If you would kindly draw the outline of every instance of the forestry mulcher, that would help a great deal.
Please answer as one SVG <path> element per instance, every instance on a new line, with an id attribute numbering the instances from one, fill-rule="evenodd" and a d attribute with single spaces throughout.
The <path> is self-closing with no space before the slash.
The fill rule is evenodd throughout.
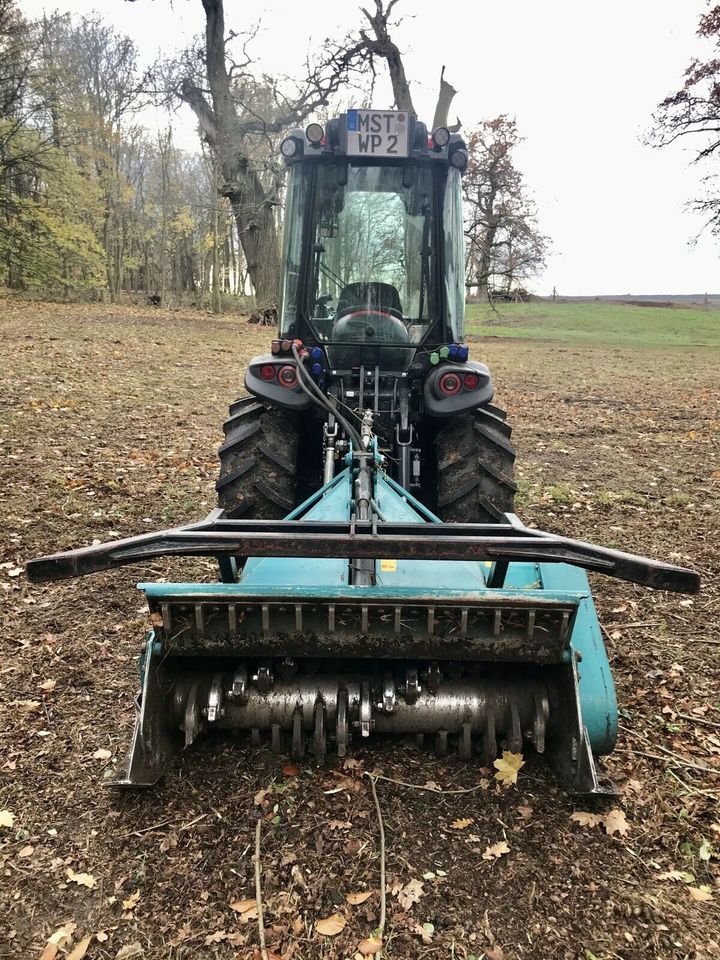
<path id="1" fill-rule="evenodd" d="M 576 794 L 610 791 L 596 760 L 616 743 L 617 710 L 612 677 L 587 578 L 588 570 L 662 590 L 697 592 L 700 578 L 689 570 L 525 527 L 514 513 L 513 451 L 506 414 L 492 403 L 493 386 L 487 366 L 470 358 L 463 340 L 464 276 L 461 178 L 469 158 L 461 137 L 442 127 L 431 132 L 411 114 L 351 109 L 322 128 L 317 122 L 291 133 L 279 146 L 288 169 L 279 329 L 268 354 L 251 360 L 244 379 L 248 395 L 232 403 L 220 452 L 219 506 L 202 522 L 34 560 L 27 565 L 30 580 L 58 580 L 162 556 L 211 555 L 219 560 L 218 582 L 143 583 L 154 625 L 141 650 L 141 689 L 128 765 L 118 787 L 147 787 L 157 783 L 178 751 L 211 730 L 247 731 L 253 744 L 321 762 L 328 753 L 341 756 L 375 735 L 414 735 L 436 749 L 490 765 L 501 749 L 546 752 L 566 789 Z"/>

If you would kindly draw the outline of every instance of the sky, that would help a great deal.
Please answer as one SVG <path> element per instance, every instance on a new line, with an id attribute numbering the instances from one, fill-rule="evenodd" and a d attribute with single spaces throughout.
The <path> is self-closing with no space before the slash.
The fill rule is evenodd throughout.
<path id="1" fill-rule="evenodd" d="M 539 294 L 571 295 L 720 293 L 720 242 L 707 233 L 693 244 L 704 223 L 686 204 L 702 192 L 702 170 L 692 165 L 693 153 L 690 142 L 659 150 L 644 145 L 656 103 L 679 87 L 685 67 L 694 56 L 704 56 L 709 49 L 695 36 L 699 17 L 706 8 L 705 0 L 489 0 L 450 4 L 428 0 L 400 0 L 394 11 L 405 18 L 392 35 L 401 50 L 419 118 L 431 122 L 442 64 L 446 64 L 446 77 L 458 91 L 452 109 L 467 130 L 479 121 L 504 113 L 515 118 L 524 141 L 517 153 L 517 163 L 538 206 L 541 229 L 553 241 L 547 267 L 530 286 Z M 316 0 L 301 4 L 285 0 L 225 0 L 227 27 L 241 32 L 259 22 L 261 28 L 251 48 L 264 73 L 299 74 L 306 57 L 328 37 L 341 37 L 360 22 L 359 0 Z M 144 64 L 185 45 L 204 28 L 202 0 L 55 0 L 19 0 L 28 18 L 55 9 L 84 15 L 94 10 L 134 39 Z M 197 141 L 190 109 L 182 106 L 173 119 L 179 143 L 191 149 Z M 392 101 L 388 83 L 377 85 L 374 106 L 387 109 Z"/>

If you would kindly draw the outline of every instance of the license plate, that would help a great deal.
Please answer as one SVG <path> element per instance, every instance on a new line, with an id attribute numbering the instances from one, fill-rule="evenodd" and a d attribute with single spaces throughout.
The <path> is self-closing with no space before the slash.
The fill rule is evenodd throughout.
<path id="1" fill-rule="evenodd" d="M 409 115 L 404 112 L 383 111 L 354 109 L 347 111 L 347 156 L 404 157 L 409 156 L 409 137 L 408 133 Z"/>

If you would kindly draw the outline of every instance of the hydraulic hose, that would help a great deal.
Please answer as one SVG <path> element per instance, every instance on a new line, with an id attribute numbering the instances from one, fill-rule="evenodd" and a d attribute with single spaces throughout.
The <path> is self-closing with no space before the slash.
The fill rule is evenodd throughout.
<path id="1" fill-rule="evenodd" d="M 292 352 L 296 361 L 298 380 L 300 387 L 312 401 L 323 410 L 333 415 L 350 438 L 358 451 L 362 451 L 365 449 L 359 433 L 329 400 L 311 378 L 304 367 L 298 347 L 293 343 Z"/>

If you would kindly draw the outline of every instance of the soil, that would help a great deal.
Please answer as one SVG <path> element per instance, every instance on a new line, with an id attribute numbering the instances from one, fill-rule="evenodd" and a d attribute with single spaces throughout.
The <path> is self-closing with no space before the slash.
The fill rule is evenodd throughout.
<path id="1" fill-rule="evenodd" d="M 0 818 L 0 955 L 10 957 L 259 958 L 258 921 L 241 909 L 255 896 L 254 831 L 262 818 L 261 878 L 268 955 L 272 958 L 351 958 L 378 925 L 380 843 L 368 771 L 413 784 L 436 783 L 443 792 L 413 789 L 381 778 L 376 784 L 386 835 L 388 914 L 384 955 L 390 958 L 629 960 L 717 957 L 720 952 L 720 726 L 719 645 L 720 399 L 717 350 L 582 350 L 538 342 L 474 342 L 471 355 L 490 364 L 498 387 L 495 401 L 509 409 L 518 448 L 519 515 L 530 524 L 691 566 L 703 573 L 703 592 L 691 599 L 594 577 L 593 586 L 617 684 L 621 718 L 619 745 L 606 766 L 621 790 L 615 803 L 576 803 L 562 792 L 541 760 L 527 756 L 516 786 L 504 786 L 475 764 L 425 754 L 399 742 L 359 750 L 345 769 L 297 767 L 241 740 L 207 739 L 186 753 L 157 790 L 121 796 L 101 787 L 123 764 L 132 727 L 139 647 L 149 620 L 135 581 L 214 576 L 205 560 L 161 562 L 43 587 L 28 584 L 21 565 L 33 556 L 202 517 L 214 504 L 215 456 L 227 404 L 239 394 L 246 359 L 264 349 L 272 332 L 233 318 L 100 306 L 5 303 L 2 307 L 0 411 L 0 623 L 1 629 Z M 342 930 L 333 937 L 320 935 L 315 925 L 337 913 Z M 578 811 L 606 817 L 607 829 L 591 818 L 570 819 Z M 371 892 L 363 904 L 348 904 L 346 894 Z M 487 850 L 504 840 L 508 851 L 496 857 Z"/>

